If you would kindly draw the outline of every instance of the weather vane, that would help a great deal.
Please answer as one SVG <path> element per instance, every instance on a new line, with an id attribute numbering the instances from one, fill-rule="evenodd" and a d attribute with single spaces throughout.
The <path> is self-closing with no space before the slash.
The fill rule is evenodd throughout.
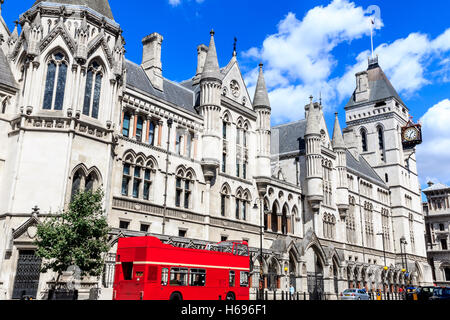
<path id="1" fill-rule="evenodd" d="M 238 38 L 234 37 L 233 53 L 233 56 L 236 56 L 237 54 L 237 39 Z"/>

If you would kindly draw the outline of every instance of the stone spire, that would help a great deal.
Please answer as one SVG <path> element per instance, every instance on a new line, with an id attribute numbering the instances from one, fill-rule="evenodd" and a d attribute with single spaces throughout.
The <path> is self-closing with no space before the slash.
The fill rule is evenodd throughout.
<path id="1" fill-rule="evenodd" d="M 214 32 L 213 30 L 209 33 L 211 34 L 211 38 L 210 43 L 203 70 L 201 79 L 214 79 L 221 80 L 220 70 L 217 55 L 215 43 L 214 38 Z"/>
<path id="2" fill-rule="evenodd" d="M 335 118 L 336 116 L 332 143 L 334 149 L 344 149 L 346 148 L 345 143 L 343 138 L 341 129 L 338 117 L 338 113 L 335 113 Z"/>
<path id="3" fill-rule="evenodd" d="M 108 0 L 39 0 L 35 1 L 34 6 L 42 2 L 48 2 L 61 4 L 66 5 L 84 6 L 88 7 L 106 17 L 112 20 L 114 20 L 114 18 L 111 10 L 110 5 Z"/>
<path id="4" fill-rule="evenodd" d="M 310 100 L 310 105 L 306 107 L 308 112 L 307 115 L 307 122 L 306 127 L 305 136 L 310 135 L 320 135 L 320 128 L 319 113 L 316 107 L 313 102 L 313 98 L 311 95 Z"/>
<path id="5" fill-rule="evenodd" d="M 258 66 L 260 67 L 258 80 L 257 82 L 254 99 L 253 104 L 254 108 L 261 107 L 265 107 L 270 108 L 270 102 L 268 93 L 263 73 L 263 65 L 262 63 Z"/>

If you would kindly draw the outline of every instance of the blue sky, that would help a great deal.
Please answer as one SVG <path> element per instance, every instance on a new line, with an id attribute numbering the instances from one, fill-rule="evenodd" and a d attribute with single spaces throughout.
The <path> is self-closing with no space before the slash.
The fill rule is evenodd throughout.
<path id="1" fill-rule="evenodd" d="M 208 44 L 210 29 L 214 29 L 220 65 L 225 67 L 232 55 L 234 37 L 238 37 L 238 58 L 243 74 L 252 95 L 256 79 L 256 69 L 259 62 L 263 62 L 273 110 L 273 124 L 298 120 L 304 117 L 304 106 L 312 93 L 317 99 L 321 92 L 325 106 L 327 120 L 331 133 L 335 111 L 340 111 L 341 124 L 344 128 L 343 108 L 355 86 L 354 73 L 367 67 L 367 58 L 370 53 L 370 31 L 368 19 L 373 12 L 366 11 L 372 4 L 380 7 L 380 19 L 376 20 L 374 39 L 375 52 L 379 55 L 380 64 L 409 108 L 415 120 L 422 120 L 425 142 L 418 150 L 419 169 L 422 187 L 429 180 L 440 181 L 450 185 L 450 86 L 450 22 L 448 18 L 450 2 L 445 0 L 414 1 L 312 0 L 247 1 L 243 0 L 154 0 L 150 1 L 128 0 L 109 0 L 115 19 L 124 31 L 128 59 L 140 64 L 142 52 L 141 38 L 156 31 L 164 36 L 162 57 L 164 77 L 180 82 L 193 76 L 196 68 L 196 49 L 199 44 Z M 1 13 L 11 29 L 19 15 L 32 6 L 34 0 L 6 0 Z"/>

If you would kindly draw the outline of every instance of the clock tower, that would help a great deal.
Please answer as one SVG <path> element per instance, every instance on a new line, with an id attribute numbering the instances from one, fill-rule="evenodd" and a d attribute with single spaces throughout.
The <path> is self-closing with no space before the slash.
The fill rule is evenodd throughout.
<path id="1" fill-rule="evenodd" d="M 394 241 L 396 252 L 400 253 L 400 238 L 404 237 L 407 241 L 406 252 L 415 252 L 426 257 L 425 246 L 423 236 L 424 226 L 421 205 L 421 195 L 416 162 L 416 152 L 415 147 L 422 142 L 421 127 L 411 121 L 409 110 L 388 79 L 378 63 L 378 58 L 369 59 L 369 65 L 367 70 L 356 74 L 356 89 L 345 108 L 347 128 L 344 135 L 346 145 L 353 146 L 353 150 L 363 156 L 389 188 L 390 196 L 391 215 L 394 228 L 392 237 Z"/>

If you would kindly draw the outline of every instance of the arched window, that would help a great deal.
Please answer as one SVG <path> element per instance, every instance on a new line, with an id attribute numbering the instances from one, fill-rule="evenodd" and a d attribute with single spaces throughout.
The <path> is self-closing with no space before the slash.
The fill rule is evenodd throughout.
<path id="1" fill-rule="evenodd" d="M 72 184 L 71 199 L 73 199 L 76 194 L 80 192 L 82 177 L 82 175 L 80 171 L 77 171 L 74 175 L 73 177 Z"/>
<path id="2" fill-rule="evenodd" d="M 192 195 L 194 183 L 194 177 L 193 170 L 189 169 L 186 173 L 184 168 L 180 168 L 177 173 L 175 180 L 176 193 L 175 194 L 175 203 L 176 207 L 182 207 L 182 206 L 186 209 L 190 209 L 192 206 Z"/>
<path id="3" fill-rule="evenodd" d="M 44 98 L 43 105 L 43 109 L 48 110 L 63 110 L 65 89 L 67 77 L 68 62 L 64 54 L 60 52 L 57 52 L 51 55 L 47 63 L 47 72 L 45 84 Z"/>
<path id="4" fill-rule="evenodd" d="M 225 184 L 222 188 L 221 195 L 221 215 L 222 217 L 226 217 L 228 212 L 229 206 L 230 191 L 228 186 L 226 185 Z"/>
<path id="5" fill-rule="evenodd" d="M 149 126 L 148 139 L 147 143 L 148 143 L 153 146 L 155 145 L 155 130 L 156 126 L 154 121 L 150 121 Z"/>
<path id="6" fill-rule="evenodd" d="M 362 150 L 363 152 L 367 152 L 368 151 L 367 136 L 367 131 L 365 129 L 361 129 L 360 135 L 361 133 Z"/>
<path id="7" fill-rule="evenodd" d="M 144 180 L 143 195 L 143 199 L 146 200 L 150 200 L 150 192 L 152 184 L 153 165 L 154 164 L 150 161 L 147 165 L 144 172 Z"/>
<path id="8" fill-rule="evenodd" d="M 103 69 L 100 64 L 94 61 L 88 66 L 88 71 L 86 77 L 85 96 L 83 110 L 83 115 L 89 116 L 93 118 L 98 119 L 99 113 L 99 109 L 101 93 L 101 89 L 103 76 Z"/>
<path id="9" fill-rule="evenodd" d="M 123 171 L 122 188 L 122 192 L 121 192 L 123 196 L 128 196 L 129 192 L 129 186 L 131 179 L 131 167 L 130 158 L 129 158 L 124 161 L 126 161 L 123 165 Z"/>
<path id="10" fill-rule="evenodd" d="M 75 195 L 81 192 L 94 192 L 97 187 L 98 189 L 100 179 L 99 175 L 94 169 L 88 172 L 84 166 L 81 166 L 75 171 L 72 177 L 71 196 L 71 202 Z"/>
<path id="11" fill-rule="evenodd" d="M 377 126 L 377 130 L 378 136 L 379 146 L 381 161 L 385 162 L 385 149 L 384 136 L 384 132 L 382 127 L 380 125 L 378 128 Z"/>
<path id="12" fill-rule="evenodd" d="M 282 232 L 283 234 L 287 234 L 289 233 L 288 226 L 288 216 L 287 218 L 288 212 L 288 207 L 286 206 L 284 206 L 282 212 Z"/>

